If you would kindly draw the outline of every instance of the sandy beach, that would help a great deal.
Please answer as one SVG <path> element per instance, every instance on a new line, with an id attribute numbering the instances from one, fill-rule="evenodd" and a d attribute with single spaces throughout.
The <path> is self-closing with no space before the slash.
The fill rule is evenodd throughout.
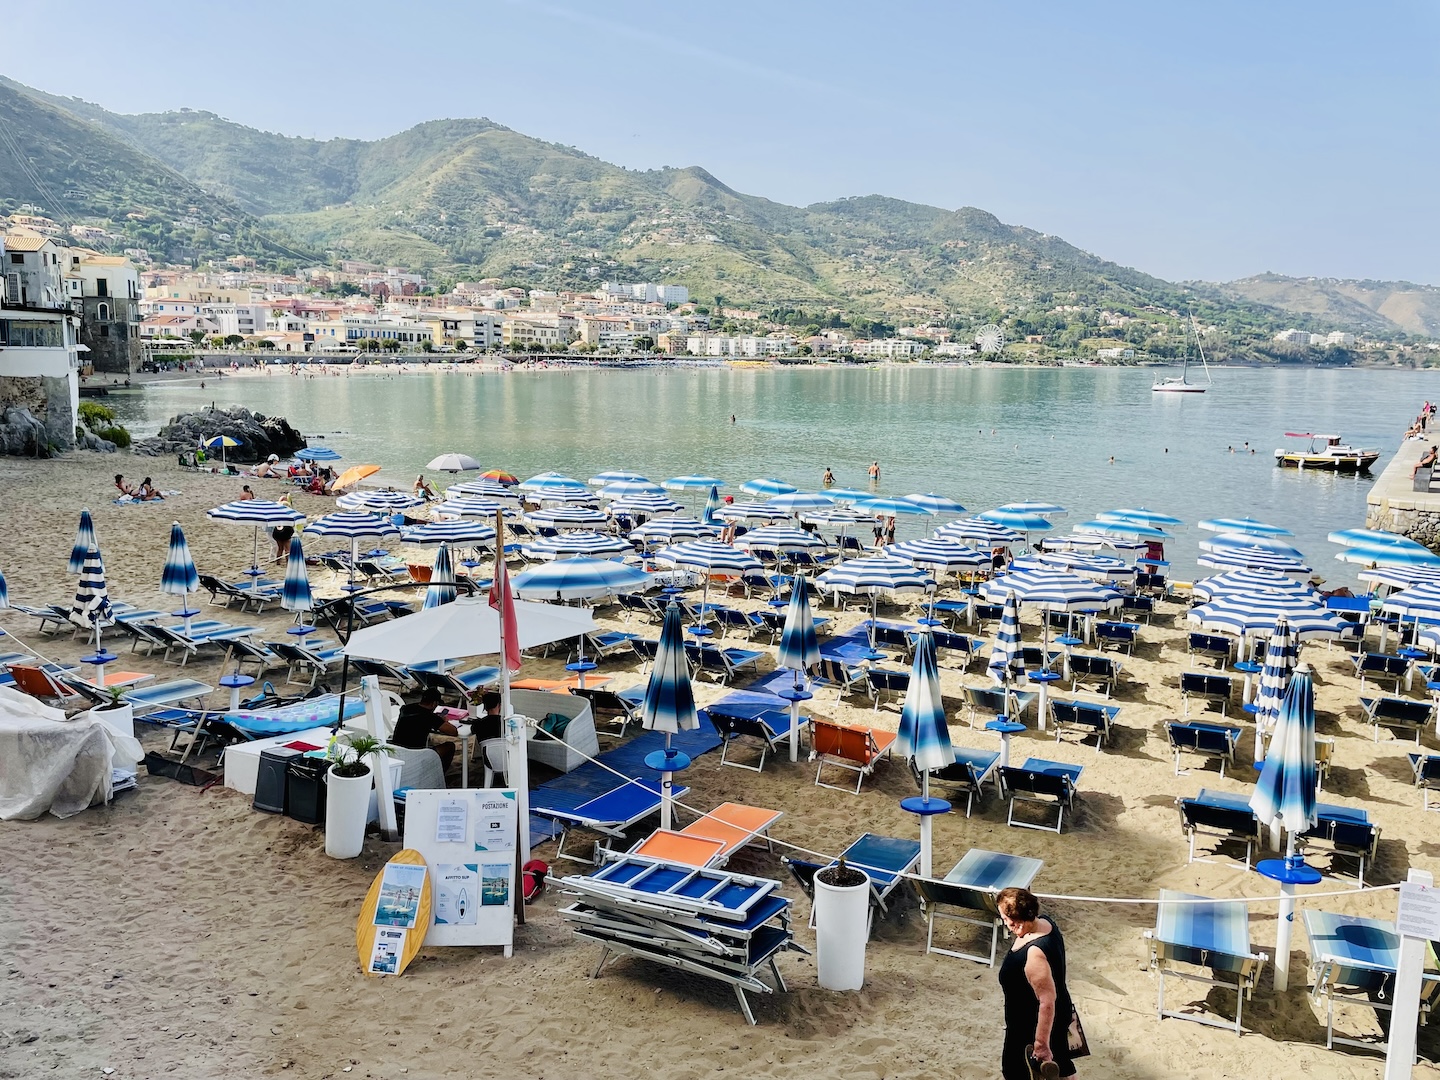
<path id="1" fill-rule="evenodd" d="M 591 979 L 598 948 L 576 940 L 556 913 L 567 900 L 554 889 L 529 908 L 511 960 L 485 949 L 424 949 L 403 978 L 367 979 L 355 964 L 354 923 L 369 881 L 399 846 L 368 837 L 362 857 L 345 863 L 325 857 L 320 829 L 251 810 L 248 798 L 220 786 L 202 790 L 142 774 L 139 789 L 73 818 L 0 824 L 0 953 L 0 1077 L 162 1076 L 567 1077 L 993 1077 L 999 1074 L 1001 999 L 993 969 L 924 952 L 925 924 L 913 899 L 876 927 L 863 992 L 839 995 L 816 987 L 814 958 L 788 953 L 779 962 L 791 992 L 752 999 L 759 1026 L 747 1027 L 728 988 L 626 959 Z M 1176 777 L 1163 722 L 1181 717 L 1179 674 L 1186 669 L 1184 603 L 1167 602 L 1141 636 L 1113 702 L 1121 707 L 1111 743 L 1102 751 L 1031 729 L 1016 738 L 1011 757 L 1041 756 L 1085 765 L 1076 812 L 1059 835 L 1006 827 L 1004 803 L 989 794 L 970 819 L 954 813 L 935 822 L 935 873 L 942 875 L 973 847 L 1043 858 L 1036 892 L 1093 897 L 1153 897 L 1161 887 L 1219 896 L 1273 896 L 1275 887 L 1225 851 L 1216 863 L 1189 864 L 1174 799 L 1205 787 L 1248 795 L 1254 784 L 1247 724 L 1233 776 L 1197 764 Z M 1245 1010 L 1245 1036 L 1157 1017 L 1143 929 L 1154 926 L 1154 907 L 1057 901 L 1046 904 L 1066 933 L 1071 987 L 1094 1051 L 1079 1075 L 1118 1080 L 1284 1076 L 1380 1077 L 1380 1054 L 1324 1048 L 1324 1012 L 1307 997 L 1306 937 L 1297 920 L 1289 991 L 1275 995 L 1269 965 Z M 0 561 L 13 603 L 69 600 L 76 582 L 65 570 L 79 509 L 92 509 L 112 598 L 169 610 L 176 600 L 157 591 L 171 522 L 181 521 L 200 570 L 233 578 L 250 562 L 251 530 L 204 516 L 249 483 L 263 499 L 283 490 L 274 482 L 183 471 L 172 460 L 73 454 L 50 462 L 0 458 L 8 530 Z M 1314 642 L 1301 655 L 1315 670 L 1318 731 L 1337 740 L 1324 800 L 1367 809 L 1382 831 L 1370 884 L 1395 883 L 1413 866 L 1435 870 L 1440 849 L 1405 760 L 1414 744 L 1383 729 L 1377 743 L 1360 710 L 1350 651 Z M 685 776 L 688 806 L 701 811 L 728 799 L 784 810 L 775 840 L 831 855 L 866 831 L 914 837 L 917 824 L 897 803 L 917 790 L 903 762 L 884 764 L 859 795 L 814 786 L 814 766 L 775 759 L 759 774 L 721 766 L 718 752 L 701 756 Z M 981 666 L 941 669 L 954 744 L 993 750 L 996 738 L 963 719 L 960 686 L 989 684 Z M 808 902 L 779 864 L 783 845 L 740 853 L 730 867 L 783 880 L 795 904 L 796 939 L 813 949 Z M 814 714 L 896 728 L 900 707 L 819 692 Z M 75 661 L 84 642 L 35 634 L 35 620 L 0 610 L 0 627 L 49 657 Z M 1319 898 L 1313 906 L 1348 914 L 1394 918 L 1393 891 Z M 1233 1015 L 1233 994 L 1175 982 L 1166 1005 Z M 179 493 L 156 505 L 113 505 L 114 472 Z M 1276 907 L 1265 903 L 1251 909 L 1252 946 L 1273 954 Z M 173 678 L 179 668 L 130 653 L 118 628 L 108 634 L 129 667 Z M 1352 1035 L 1380 1032 L 1371 1009 L 1339 1009 L 1336 1026 Z M 1420 1076 L 1439 1077 L 1440 1036 L 1422 1027 Z M 615 689 L 644 683 L 635 660 L 602 664 Z M 521 677 L 559 677 L 564 660 L 527 658 Z M 278 638 L 291 616 L 275 611 L 245 618 Z M 202 656 L 184 672 L 214 685 L 219 664 Z M 1343 870 L 1306 893 L 1350 889 L 1352 863 Z M 334 501 L 296 494 L 297 509 L 318 516 Z M 335 595 L 337 583 L 328 571 L 311 569 L 317 593 Z M 843 631 L 866 615 L 821 609 Z M 727 692 L 705 680 L 695 685 L 702 706 Z M 600 611 L 607 628 L 632 629 L 611 606 Z M 1328 872 L 1331 856 L 1316 851 L 1309 861 Z M 882 608 L 882 617 L 906 618 L 906 608 Z M 434 552 L 400 551 L 427 563 Z M 1027 643 L 1040 632 L 1027 616 Z M 553 862 L 553 843 L 535 853 Z"/>

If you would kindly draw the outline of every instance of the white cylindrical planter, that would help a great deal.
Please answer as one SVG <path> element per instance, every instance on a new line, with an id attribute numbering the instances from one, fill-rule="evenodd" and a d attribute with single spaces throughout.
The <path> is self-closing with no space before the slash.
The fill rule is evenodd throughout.
<path id="1" fill-rule="evenodd" d="M 133 706 L 127 702 L 116 706 L 109 706 L 92 709 L 88 715 L 102 723 L 116 735 L 128 739 L 134 740 L 134 728 L 133 723 L 134 713 Z M 128 755 L 118 756 L 114 755 L 112 743 L 112 768 L 134 776 L 137 772 L 137 762 L 128 759 Z"/>
<path id="2" fill-rule="evenodd" d="M 327 790 L 326 813 L 326 854 L 336 858 L 347 859 L 359 856 L 362 850 L 368 814 L 373 777 L 369 769 L 363 777 L 349 777 L 337 776 L 332 768 L 326 775 Z"/>
<path id="3" fill-rule="evenodd" d="M 819 985 L 824 989 L 841 991 L 862 989 L 864 980 L 866 947 L 868 942 L 869 922 L 870 880 L 862 871 L 855 871 L 864 879 L 862 883 L 851 886 L 834 886 L 822 880 L 832 867 L 816 875 L 814 882 L 814 906 L 817 948 L 817 976 Z"/>

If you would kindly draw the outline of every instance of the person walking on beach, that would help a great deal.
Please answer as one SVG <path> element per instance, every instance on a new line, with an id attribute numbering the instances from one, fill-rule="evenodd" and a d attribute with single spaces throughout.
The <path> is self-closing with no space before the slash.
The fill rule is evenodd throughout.
<path id="1" fill-rule="evenodd" d="M 1078 1074 L 1069 1052 L 1068 1033 L 1073 1007 L 1066 985 L 1066 959 L 1063 938 L 1052 918 L 1040 915 L 1038 899 L 1026 889 L 1006 888 L 997 895 L 997 906 L 1001 917 L 1014 939 L 1002 962 L 998 976 L 1004 999 L 1005 1031 L 1001 1063 L 1003 1080 L 1031 1080 L 1036 1074 L 1046 1078 L 1073 1077 Z M 1029 1058 L 1039 1066 L 1033 1073 Z"/>

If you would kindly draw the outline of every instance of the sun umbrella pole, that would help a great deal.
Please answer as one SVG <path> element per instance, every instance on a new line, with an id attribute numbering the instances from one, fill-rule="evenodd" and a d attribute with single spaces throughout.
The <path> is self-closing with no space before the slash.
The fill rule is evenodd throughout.
<path id="1" fill-rule="evenodd" d="M 1281 881 L 1281 898 L 1279 909 L 1273 979 L 1275 992 L 1280 993 L 1287 991 L 1290 957 L 1290 947 L 1294 915 L 1296 885 L 1291 881 Z M 1285 860 L 1288 867 L 1295 863 L 1295 836 L 1290 832 L 1287 843 Z M 1280 821 L 1278 817 L 1271 824 L 1272 833 L 1280 827 Z"/>
<path id="2" fill-rule="evenodd" d="M 672 825 L 672 802 L 673 772 L 668 769 L 662 772 L 662 797 L 660 826 L 662 830 L 669 831 Z M 671 733 L 667 731 L 665 735 L 665 757 L 669 759 L 671 751 Z"/>

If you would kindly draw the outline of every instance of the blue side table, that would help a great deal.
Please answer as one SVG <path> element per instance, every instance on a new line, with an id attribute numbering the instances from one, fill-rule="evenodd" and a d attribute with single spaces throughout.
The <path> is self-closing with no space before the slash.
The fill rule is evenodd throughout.
<path id="1" fill-rule="evenodd" d="M 1039 710 L 1038 725 L 1039 730 L 1043 731 L 1047 729 L 1048 709 L 1048 691 L 1049 685 L 1061 679 L 1061 675 L 1055 672 L 1042 670 L 1032 673 L 1027 672 L 1028 681 L 1039 684 L 1039 699 L 1038 706 Z"/>
<path id="2" fill-rule="evenodd" d="M 1083 644 L 1084 639 L 1068 634 L 1056 638 L 1056 643 L 1062 647 L 1064 652 L 1063 665 L 1063 677 L 1068 679 L 1070 675 L 1070 660 L 1071 650 L 1076 646 Z"/>
<path id="3" fill-rule="evenodd" d="M 1008 720 L 1005 716 L 1001 715 L 986 724 L 984 729 L 996 732 L 1001 736 L 1001 751 L 1000 764 L 1001 768 L 1008 767 L 1010 756 L 1010 736 L 1026 729 L 1024 724 Z"/>
<path id="4" fill-rule="evenodd" d="M 1288 989 L 1290 942 L 1294 918 L 1294 894 L 1298 885 L 1314 885 L 1321 881 L 1321 873 L 1303 862 L 1303 856 L 1292 854 L 1280 859 L 1261 860 L 1256 866 L 1257 871 L 1263 876 L 1280 883 L 1282 896 L 1280 905 L 1276 947 L 1273 965 L 1273 981 L 1277 993 Z"/>
<path id="5" fill-rule="evenodd" d="M 578 675 L 578 688 L 585 689 L 586 674 L 597 669 L 597 663 L 582 658 L 566 665 L 565 670 Z"/>
<path id="6" fill-rule="evenodd" d="M 927 878 L 932 877 L 932 818 L 937 815 L 948 813 L 952 808 L 950 803 L 943 799 L 932 797 L 907 797 L 900 802 L 901 809 L 920 818 L 921 850 L 920 873 Z"/>
<path id="7" fill-rule="evenodd" d="M 1233 665 L 1235 670 L 1244 674 L 1245 678 L 1242 689 L 1242 705 L 1252 701 L 1252 677 L 1263 671 L 1263 664 L 1253 661 L 1239 661 Z"/>
<path id="8" fill-rule="evenodd" d="M 251 685 L 256 681 L 255 677 L 243 674 L 238 671 L 219 678 L 219 685 L 230 690 L 229 710 L 233 712 L 239 710 L 240 700 L 240 693 L 242 689 Z"/>
<path id="9" fill-rule="evenodd" d="M 648 768 L 661 773 L 662 780 L 661 829 L 668 830 L 672 827 L 672 799 L 673 773 L 687 769 L 691 763 L 691 759 L 683 751 L 667 746 L 664 750 L 654 751 L 644 757 L 644 763 Z"/>

